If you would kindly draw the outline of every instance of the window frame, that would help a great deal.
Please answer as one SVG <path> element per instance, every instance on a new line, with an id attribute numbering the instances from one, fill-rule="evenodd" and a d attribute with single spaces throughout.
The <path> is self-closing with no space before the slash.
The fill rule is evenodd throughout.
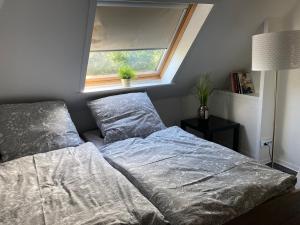
<path id="1" fill-rule="evenodd" d="M 136 80 L 141 81 L 158 80 L 162 79 L 164 73 L 167 69 L 170 62 L 187 27 L 197 7 L 197 4 L 189 4 L 189 5 L 180 23 L 172 41 L 169 47 L 166 51 L 160 63 L 157 71 L 146 72 L 138 73 Z M 84 84 L 84 88 L 95 88 L 106 85 L 117 85 L 121 83 L 120 79 L 118 78 L 117 74 L 107 75 L 90 75 L 86 74 L 85 79 Z M 85 74 L 89 58 L 87 55 L 87 61 L 85 70 Z M 92 22 L 92 27 L 89 29 L 92 30 L 94 25 L 94 19 Z M 91 33 L 90 36 L 91 39 Z M 89 43 L 90 43 L 90 38 Z M 90 50 L 88 53 L 89 54 Z"/>

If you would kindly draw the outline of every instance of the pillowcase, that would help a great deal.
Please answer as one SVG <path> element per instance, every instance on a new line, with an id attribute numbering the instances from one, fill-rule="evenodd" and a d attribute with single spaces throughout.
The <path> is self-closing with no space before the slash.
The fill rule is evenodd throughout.
<path id="1" fill-rule="evenodd" d="M 140 137 L 144 138 L 156 131 L 161 130 L 166 128 L 155 109 L 151 101 L 146 93 L 128 93 L 130 94 L 125 94 L 107 97 L 92 101 L 87 104 L 90 108 L 99 128 L 103 134 L 105 143 L 111 143 L 116 141 L 134 137 Z"/>
<path id="2" fill-rule="evenodd" d="M 0 152 L 2 161 L 6 161 L 25 156 L 67 147 L 72 147 L 80 145 L 82 142 L 72 121 L 64 102 L 58 101 L 51 101 L 47 102 L 30 103 L 18 104 L 12 104 L 0 105 Z"/>

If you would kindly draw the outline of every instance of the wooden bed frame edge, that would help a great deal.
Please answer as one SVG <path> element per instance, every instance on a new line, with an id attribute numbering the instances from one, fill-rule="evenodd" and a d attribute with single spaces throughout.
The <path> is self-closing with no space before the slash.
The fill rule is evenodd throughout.
<path id="1" fill-rule="evenodd" d="M 300 225 L 300 189 L 295 189 L 290 192 L 271 199 L 262 204 L 258 206 L 246 213 L 224 224 L 225 225 Z"/>

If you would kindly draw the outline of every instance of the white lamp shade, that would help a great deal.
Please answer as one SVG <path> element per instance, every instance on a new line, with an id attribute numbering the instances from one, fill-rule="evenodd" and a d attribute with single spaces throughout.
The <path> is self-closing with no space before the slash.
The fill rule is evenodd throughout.
<path id="1" fill-rule="evenodd" d="M 300 68 L 300 30 L 296 30 L 294 31 L 285 31 L 273 33 L 266 33 L 252 36 L 252 71 L 270 71 L 291 69 Z"/>

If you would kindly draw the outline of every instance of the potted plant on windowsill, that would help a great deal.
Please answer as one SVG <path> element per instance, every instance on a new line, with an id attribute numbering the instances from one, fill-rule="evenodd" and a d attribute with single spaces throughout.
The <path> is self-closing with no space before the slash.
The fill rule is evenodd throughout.
<path id="1" fill-rule="evenodd" d="M 135 72 L 131 67 L 126 65 L 127 66 L 123 66 L 119 68 L 119 73 L 118 73 L 121 80 L 123 86 L 126 87 L 130 87 L 131 83 L 131 80 L 135 78 L 136 77 L 136 73 Z"/>
<path id="2" fill-rule="evenodd" d="M 208 99 L 211 94 L 213 90 L 209 75 L 210 74 L 203 74 L 198 82 L 196 86 L 196 95 L 200 103 L 200 106 L 198 110 L 198 114 L 200 119 L 204 119 L 204 120 L 208 119 L 209 114 L 208 109 Z"/>

